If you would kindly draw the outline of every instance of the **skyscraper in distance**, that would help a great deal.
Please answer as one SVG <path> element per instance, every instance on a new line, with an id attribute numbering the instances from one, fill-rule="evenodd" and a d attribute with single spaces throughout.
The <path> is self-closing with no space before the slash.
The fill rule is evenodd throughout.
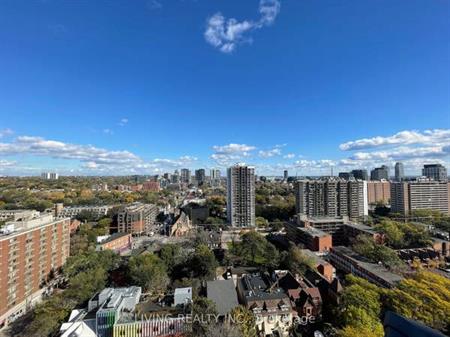
<path id="1" fill-rule="evenodd" d="M 356 169 L 351 171 L 351 175 L 356 179 L 363 180 L 367 181 L 368 179 L 368 174 L 367 170 L 363 169 Z"/>
<path id="2" fill-rule="evenodd" d="M 182 170 L 181 168 L 181 173 L 180 178 L 182 183 L 187 183 L 188 185 L 191 181 L 191 173 L 189 169 L 183 168 Z"/>
<path id="3" fill-rule="evenodd" d="M 389 169 L 386 165 L 382 165 L 381 167 L 374 168 L 371 172 L 371 180 L 389 180 Z"/>
<path id="4" fill-rule="evenodd" d="M 288 171 L 289 170 L 284 170 L 284 180 L 287 180 L 289 176 Z"/>
<path id="5" fill-rule="evenodd" d="M 398 161 L 395 165 L 395 180 L 398 182 L 402 181 L 404 178 L 404 168 L 403 163 L 399 162 Z"/>
<path id="6" fill-rule="evenodd" d="M 195 178 L 197 182 L 197 184 L 201 185 L 202 184 L 206 181 L 206 176 L 205 169 L 199 169 L 195 170 Z"/>
<path id="7" fill-rule="evenodd" d="M 227 169 L 227 213 L 228 223 L 233 227 L 255 227 L 255 168 L 244 164 L 237 164 Z"/>
<path id="8" fill-rule="evenodd" d="M 426 164 L 428 165 L 424 165 L 424 167 L 422 171 L 422 174 L 426 177 L 432 179 L 436 181 L 446 181 L 448 180 L 446 168 L 443 165 L 439 164 Z"/>

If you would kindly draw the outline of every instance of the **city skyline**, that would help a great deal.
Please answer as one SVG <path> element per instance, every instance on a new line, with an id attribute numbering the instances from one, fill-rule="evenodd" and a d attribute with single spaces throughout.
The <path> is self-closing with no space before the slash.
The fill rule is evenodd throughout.
<path id="1" fill-rule="evenodd" d="M 288 0 L 214 1 L 145 1 L 71 2 L 47 0 L 29 3 L 8 1 L 0 3 L 0 41 L 4 47 L 0 67 L 0 175 L 37 175 L 46 170 L 65 175 L 155 174 L 185 167 L 192 169 L 220 167 L 222 171 L 238 161 L 256 166 L 257 174 L 282 175 L 285 168 L 293 175 L 326 175 L 361 168 L 369 170 L 384 164 L 392 169 L 396 161 L 404 162 L 406 175 L 420 175 L 423 164 L 439 163 L 450 167 L 450 53 L 448 49 L 449 2 L 394 1 L 337 3 L 329 0 L 320 3 Z"/>
<path id="2" fill-rule="evenodd" d="M 347 156 L 340 159 L 311 159 L 301 154 L 297 155 L 288 151 L 288 144 L 276 145 L 272 149 L 263 150 L 253 145 L 232 143 L 224 145 L 212 145 L 208 158 L 201 158 L 194 155 L 187 155 L 176 158 L 157 158 L 147 161 L 133 152 L 125 150 L 111 150 L 90 145 L 72 144 L 40 137 L 22 136 L 15 136 L 12 131 L 0 138 L 0 171 L 0 175 L 34 176 L 40 175 L 45 171 L 51 171 L 61 175 L 142 175 L 161 174 L 185 168 L 190 169 L 192 174 L 198 169 L 220 169 L 223 174 L 229 167 L 239 162 L 254 166 L 258 175 L 282 176 L 284 170 L 288 170 L 291 176 L 309 176 L 332 175 L 357 169 L 365 169 L 369 172 L 378 166 L 387 165 L 390 171 L 390 176 L 394 176 L 394 166 L 399 161 L 405 166 L 405 175 L 420 176 L 424 164 L 441 164 L 448 168 L 450 153 L 450 130 L 439 130 L 411 131 L 404 131 L 388 137 L 377 137 L 360 139 L 339 144 L 337 152 Z"/>

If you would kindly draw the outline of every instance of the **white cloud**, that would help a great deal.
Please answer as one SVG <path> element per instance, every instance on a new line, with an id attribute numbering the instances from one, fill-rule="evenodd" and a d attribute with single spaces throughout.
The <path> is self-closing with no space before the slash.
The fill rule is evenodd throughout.
<path id="1" fill-rule="evenodd" d="M 279 1 L 275 0 L 261 0 L 260 2 L 259 11 L 261 15 L 260 24 L 263 25 L 269 25 L 273 23 L 279 13 L 281 5 Z"/>
<path id="2" fill-rule="evenodd" d="M 108 129 L 103 129 L 103 133 L 110 135 L 114 134 L 113 130 L 106 128 Z"/>
<path id="3" fill-rule="evenodd" d="M 246 20 L 240 21 L 234 18 L 227 19 L 219 12 L 210 17 L 207 21 L 206 29 L 204 33 L 204 37 L 207 42 L 224 53 L 230 53 L 234 51 L 239 44 L 247 42 L 251 44 L 252 40 L 250 37 L 246 36 L 248 32 L 273 24 L 280 10 L 280 2 L 277 0 L 261 0 L 259 7 L 260 19 L 257 21 Z"/>
<path id="4" fill-rule="evenodd" d="M 285 155 L 282 157 L 285 159 L 291 159 L 295 158 L 295 154 L 291 153 L 289 153 Z"/>
<path id="5" fill-rule="evenodd" d="M 213 150 L 218 154 L 236 154 L 234 153 L 243 154 L 247 154 L 247 153 L 256 149 L 256 147 L 254 146 L 244 144 L 240 144 L 230 143 L 231 144 L 220 146 L 213 146 Z"/>
<path id="6" fill-rule="evenodd" d="M 261 158 L 268 158 L 281 155 L 282 153 L 280 148 L 277 147 L 269 150 L 260 150 L 258 153 Z"/>
<path id="7" fill-rule="evenodd" d="M 12 129 L 6 128 L 5 129 L 1 129 L 0 132 L 0 138 L 6 137 L 10 136 L 14 134 L 14 131 Z"/>
<path id="8" fill-rule="evenodd" d="M 123 118 L 119 121 L 118 125 L 121 126 L 126 126 L 124 125 L 128 124 L 129 120 L 127 118 Z"/>
<path id="9" fill-rule="evenodd" d="M 432 130 L 426 130 L 422 132 L 411 130 L 413 131 L 407 131 L 409 130 L 399 132 L 391 136 L 385 137 L 379 136 L 371 138 L 365 138 L 347 142 L 340 145 L 340 149 L 345 151 L 352 150 L 368 149 L 373 148 L 392 145 L 409 145 L 413 144 L 436 145 L 445 143 L 446 144 L 450 143 L 450 129 L 436 129 Z"/>
<path id="10" fill-rule="evenodd" d="M 256 147 L 251 145 L 230 143 L 231 144 L 219 146 L 213 146 L 214 153 L 211 155 L 211 159 L 213 159 L 218 165 L 223 166 L 228 166 L 232 164 L 237 162 L 242 161 L 243 158 L 250 157 L 252 151 L 256 150 Z"/>
<path id="11" fill-rule="evenodd" d="M 197 158 L 190 156 L 183 156 L 177 159 L 156 159 L 149 161 L 145 161 L 140 157 L 133 153 L 128 151 L 114 151 L 100 148 L 90 145 L 84 145 L 72 144 L 59 141 L 45 139 L 41 137 L 21 136 L 8 143 L 0 143 L 0 155 L 25 155 L 58 159 L 77 161 L 81 163 L 81 169 L 86 169 L 90 171 L 103 172 L 111 174 L 150 173 L 149 170 L 153 172 L 159 172 L 160 170 L 189 165 L 195 162 Z M 0 165 L 6 167 L 7 162 L 11 166 L 13 162 L 1 161 Z"/>
<path id="12" fill-rule="evenodd" d="M 16 166 L 16 162 L 15 161 L 3 160 L 4 159 L 0 160 L 0 169 L 1 169 L 14 166 L 15 164 Z"/>

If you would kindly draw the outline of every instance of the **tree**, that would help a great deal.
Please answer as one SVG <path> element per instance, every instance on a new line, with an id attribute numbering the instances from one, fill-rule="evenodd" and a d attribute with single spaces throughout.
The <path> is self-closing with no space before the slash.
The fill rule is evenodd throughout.
<path id="1" fill-rule="evenodd" d="M 230 320 L 239 327 L 242 337 L 256 337 L 255 318 L 252 312 L 243 306 L 238 306 L 232 310 L 230 314 L 231 318 Z"/>
<path id="2" fill-rule="evenodd" d="M 249 231 L 251 232 L 244 233 L 241 238 L 242 238 L 241 242 L 234 243 L 232 247 L 233 253 L 235 255 L 244 261 L 244 263 L 248 265 L 274 267 L 278 265 L 279 255 L 277 249 L 270 243 L 261 235 L 254 231 Z"/>
<path id="3" fill-rule="evenodd" d="M 423 270 L 419 270 L 413 277 L 402 280 L 397 287 L 386 292 L 386 306 L 390 309 L 406 317 L 421 321 L 425 324 L 437 329 L 443 330 L 450 325 L 450 317 L 448 314 L 450 311 L 450 280 L 443 276 Z"/>
<path id="4" fill-rule="evenodd" d="M 406 267 L 405 263 L 399 258 L 396 252 L 392 249 L 384 245 L 378 244 L 371 237 L 364 235 L 359 235 L 356 239 L 353 244 L 353 249 L 359 254 L 367 258 L 373 263 L 383 263 L 384 266 L 390 269 L 398 271 L 403 271 Z"/>
<path id="5" fill-rule="evenodd" d="M 70 313 L 75 303 L 67 301 L 62 295 L 56 295 L 37 305 L 34 309 L 31 315 L 31 320 L 28 325 L 17 327 L 18 332 L 18 336 L 25 337 L 39 337 L 53 335 L 55 331 L 57 331 L 60 326 L 61 322 L 63 322 Z M 14 326 L 12 330 L 16 330 Z"/>
<path id="6" fill-rule="evenodd" d="M 192 273 L 193 271 L 193 277 L 204 278 L 209 279 L 215 277 L 215 271 L 218 265 L 217 261 L 212 251 L 204 244 L 199 244 L 196 248 L 190 262 Z"/>
<path id="7" fill-rule="evenodd" d="M 346 279 L 349 285 L 343 289 L 339 306 L 340 320 L 344 327 L 339 335 L 347 337 L 360 336 L 364 336 L 357 333 L 370 332 L 369 336 L 379 337 L 383 336 L 383 329 L 379 319 L 381 308 L 381 303 L 380 298 L 381 290 L 376 286 L 363 279 L 356 277 L 352 275 L 348 275 Z"/>
<path id="8" fill-rule="evenodd" d="M 210 299 L 203 297 L 194 297 L 192 307 L 192 337 L 197 336 L 206 336 L 209 332 L 218 322 L 214 321 L 217 314 L 217 310 L 215 304 Z"/>
<path id="9" fill-rule="evenodd" d="M 361 325 L 363 326 L 346 326 L 343 330 L 339 332 L 339 337 L 362 337 L 360 336 L 369 337 L 383 337 L 384 333 L 382 324 L 379 322 L 374 326 L 376 327 Z"/>
<path id="10" fill-rule="evenodd" d="M 269 221 L 262 217 L 256 217 L 255 222 L 256 226 L 258 227 L 265 228 L 269 226 Z"/>
<path id="11" fill-rule="evenodd" d="M 159 254 L 161 259 L 164 263 L 169 273 L 171 273 L 174 267 L 178 264 L 182 262 L 183 258 L 183 256 L 182 251 L 180 246 L 175 244 L 165 244 L 161 249 Z"/>
<path id="12" fill-rule="evenodd" d="M 307 269 L 315 269 L 315 262 L 313 258 L 308 256 L 304 254 L 298 246 L 292 244 L 287 252 L 283 252 L 281 260 L 281 264 L 283 268 L 290 270 L 294 274 L 304 274 Z"/>
<path id="13" fill-rule="evenodd" d="M 166 267 L 162 260 L 153 254 L 148 254 L 146 255 L 140 255 L 135 257 L 131 257 L 128 264 L 130 278 L 137 284 L 143 287 L 145 291 L 147 291 L 153 294 L 162 292 L 167 286 L 169 282 L 169 279 L 167 275 Z"/>
<path id="14" fill-rule="evenodd" d="M 380 224 L 376 226 L 376 230 L 384 234 L 385 234 L 387 243 L 388 244 L 394 248 L 401 248 L 403 244 L 404 234 L 403 232 L 395 222 L 391 221 L 385 221 L 387 220 L 380 222 Z"/>

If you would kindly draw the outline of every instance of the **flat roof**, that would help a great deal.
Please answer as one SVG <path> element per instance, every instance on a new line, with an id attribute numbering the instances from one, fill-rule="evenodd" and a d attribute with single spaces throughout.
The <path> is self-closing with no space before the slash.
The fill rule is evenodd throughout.
<path id="1" fill-rule="evenodd" d="M 403 277 L 388 270 L 382 265 L 375 263 L 370 262 L 368 259 L 360 255 L 351 249 L 347 247 L 343 246 L 335 246 L 337 247 L 332 247 L 331 251 L 335 251 L 344 255 L 350 258 L 358 265 L 365 269 L 384 280 L 393 283 L 398 282 L 404 279 Z"/>
<path id="2" fill-rule="evenodd" d="M 107 243 L 108 243 L 117 239 L 121 237 L 128 236 L 132 235 L 131 234 L 131 233 L 124 232 L 126 233 L 115 233 L 109 236 L 109 237 L 102 241 L 97 244 L 101 245 Z"/>

